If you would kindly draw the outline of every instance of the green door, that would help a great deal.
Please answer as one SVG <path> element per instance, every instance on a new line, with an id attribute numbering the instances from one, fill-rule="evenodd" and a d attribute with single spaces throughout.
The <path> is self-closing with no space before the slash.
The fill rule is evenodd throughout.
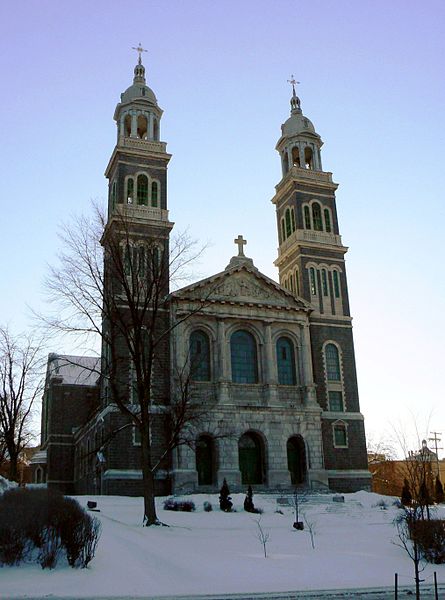
<path id="1" fill-rule="evenodd" d="M 246 433 L 239 439 L 239 466 L 241 473 L 243 484 L 259 484 L 263 483 L 262 453 L 260 440 L 254 434 Z"/>
<path id="2" fill-rule="evenodd" d="M 213 443 L 210 437 L 206 436 L 201 436 L 197 442 L 196 451 L 196 466 L 198 473 L 198 485 L 213 485 Z"/>

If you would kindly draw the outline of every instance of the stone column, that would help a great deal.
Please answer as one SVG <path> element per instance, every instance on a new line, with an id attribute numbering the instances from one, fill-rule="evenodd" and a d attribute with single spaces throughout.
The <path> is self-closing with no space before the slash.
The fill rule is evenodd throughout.
<path id="1" fill-rule="evenodd" d="M 275 404 L 278 399 L 278 395 L 277 386 L 278 382 L 277 375 L 276 354 L 274 351 L 272 340 L 272 329 L 271 324 L 267 323 L 265 327 L 264 359 L 264 381 L 267 385 L 268 393 L 268 400 L 270 404 Z"/>
<path id="2" fill-rule="evenodd" d="M 238 437 L 220 439 L 219 447 L 219 468 L 217 472 L 217 487 L 221 487 L 225 477 L 231 491 L 232 492 L 239 490 L 241 486 L 241 473 L 239 469 L 238 444 Z"/>
<path id="3" fill-rule="evenodd" d="M 149 140 L 153 140 L 154 133 L 153 116 L 153 115 L 150 111 L 148 114 L 148 138 Z"/>
<path id="4" fill-rule="evenodd" d="M 301 328 L 301 345 L 300 345 L 302 356 L 302 361 L 303 379 L 302 384 L 306 390 L 305 397 L 305 404 L 312 404 L 316 403 L 315 385 L 314 382 L 311 350 L 309 324 L 305 322 Z"/>

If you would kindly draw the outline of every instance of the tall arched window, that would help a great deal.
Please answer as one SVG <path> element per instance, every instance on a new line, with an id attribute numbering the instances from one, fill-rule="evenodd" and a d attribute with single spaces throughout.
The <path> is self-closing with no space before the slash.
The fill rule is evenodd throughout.
<path id="1" fill-rule="evenodd" d="M 131 115 L 127 114 L 125 117 L 124 122 L 124 133 L 125 137 L 130 137 L 131 133 Z"/>
<path id="2" fill-rule="evenodd" d="M 323 229 L 322 220 L 321 209 L 319 204 L 315 202 L 312 206 L 312 213 L 314 230 L 318 231 L 322 231 Z"/>
<path id="3" fill-rule="evenodd" d="M 292 232 L 294 232 L 296 228 L 295 219 L 295 213 L 293 208 L 291 208 L 291 226 Z"/>
<path id="4" fill-rule="evenodd" d="M 304 151 L 305 167 L 308 169 L 313 169 L 313 155 L 312 150 L 310 147 L 306 147 Z"/>
<path id="5" fill-rule="evenodd" d="M 210 348 L 209 339 L 206 333 L 200 329 L 192 332 L 190 339 L 190 371 L 192 380 L 199 381 L 210 381 Z"/>
<path id="6" fill-rule="evenodd" d="M 232 381 L 238 383 L 258 383 L 257 353 L 255 340 L 249 332 L 243 330 L 239 330 L 232 334 L 230 342 L 231 350 Z"/>
<path id="7" fill-rule="evenodd" d="M 158 207 L 158 183 L 156 182 L 152 182 L 151 191 L 151 206 L 154 207 Z"/>
<path id="8" fill-rule="evenodd" d="M 340 292 L 339 279 L 339 275 L 337 271 L 335 269 L 333 272 L 333 282 L 334 292 L 335 298 L 340 298 Z"/>
<path id="9" fill-rule="evenodd" d="M 325 228 L 326 232 L 331 232 L 331 223 L 329 210 L 326 208 L 325 207 L 324 212 Z"/>
<path id="10" fill-rule="evenodd" d="M 153 137 L 155 141 L 158 141 L 159 139 L 159 124 L 157 119 L 156 116 L 153 120 Z"/>
<path id="11" fill-rule="evenodd" d="M 127 192 L 126 196 L 128 204 L 132 204 L 134 200 L 134 181 L 133 177 L 131 177 L 127 179 Z"/>
<path id="12" fill-rule="evenodd" d="M 214 481 L 214 443 L 212 438 L 208 435 L 200 435 L 196 443 L 196 467 L 198 474 L 198 485 L 212 485 Z"/>
<path id="13" fill-rule="evenodd" d="M 282 385 L 295 385 L 296 381 L 294 348 L 291 340 L 286 337 L 281 337 L 277 340 L 276 347 L 278 378 L 278 383 Z"/>
<path id="14" fill-rule="evenodd" d="M 310 282 L 310 287 L 311 295 L 317 295 L 316 275 L 315 269 L 312 266 L 309 270 Z"/>
<path id="15" fill-rule="evenodd" d="M 338 348 L 334 344 L 330 343 L 325 346 L 326 375 L 328 381 L 341 381 L 340 365 Z"/>
<path id="16" fill-rule="evenodd" d="M 148 205 L 148 179 L 146 175 L 140 174 L 137 178 L 137 201 L 138 205 Z"/>
<path id="17" fill-rule="evenodd" d="M 294 147 L 293 149 L 292 147 L 292 159 L 293 165 L 300 167 L 300 156 L 299 149 L 298 147 Z"/>
<path id="18" fill-rule="evenodd" d="M 137 119 L 137 137 L 140 139 L 147 139 L 147 118 L 143 115 L 139 115 Z"/>
<path id="19" fill-rule="evenodd" d="M 296 269 L 295 274 L 295 290 L 297 295 L 299 296 L 300 294 L 300 284 L 299 275 L 299 271 L 300 270 Z"/>
<path id="20" fill-rule="evenodd" d="M 283 217 L 283 219 L 281 221 L 281 230 L 282 242 L 284 242 L 286 238 L 285 222 Z"/>
<path id="21" fill-rule="evenodd" d="M 311 229 L 311 222 L 310 211 L 309 206 L 305 205 L 304 208 L 304 214 L 305 228 L 307 229 Z"/>
<path id="22" fill-rule="evenodd" d="M 322 269 L 321 273 L 322 277 L 322 281 L 323 293 L 324 296 L 328 296 L 328 287 L 327 274 L 326 269 Z"/>
<path id="23" fill-rule="evenodd" d="M 289 208 L 287 208 L 285 213 L 286 233 L 286 237 L 288 237 L 290 236 L 292 232 L 291 225 L 291 217 Z"/>
<path id="24" fill-rule="evenodd" d="M 112 210 L 114 210 L 116 202 L 117 187 L 116 182 L 117 181 L 113 181 L 111 188 L 111 204 Z"/>

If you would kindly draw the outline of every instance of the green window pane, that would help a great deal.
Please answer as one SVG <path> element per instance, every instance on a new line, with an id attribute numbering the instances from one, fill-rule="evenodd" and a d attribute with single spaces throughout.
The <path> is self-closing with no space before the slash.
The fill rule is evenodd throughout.
<path id="1" fill-rule="evenodd" d="M 328 344 L 325 349 L 325 354 L 327 377 L 328 381 L 341 381 L 340 368 L 339 355 L 337 347 L 333 344 Z"/>
<path id="2" fill-rule="evenodd" d="M 328 296 L 328 291 L 327 274 L 325 269 L 322 269 L 322 280 L 323 294 L 324 296 Z"/>
<path id="3" fill-rule="evenodd" d="M 292 232 L 294 232 L 296 228 L 295 219 L 295 214 L 293 208 L 291 211 L 291 224 Z"/>
<path id="4" fill-rule="evenodd" d="M 278 339 L 276 346 L 278 377 L 278 383 L 282 385 L 295 385 L 296 381 L 295 366 L 294 350 L 292 342 L 287 337 L 282 337 Z"/>
<path id="5" fill-rule="evenodd" d="M 328 392 L 329 402 L 329 409 L 330 411 L 339 412 L 343 412 L 343 405 L 342 392 L 340 391 L 330 391 Z"/>
<path id="6" fill-rule="evenodd" d="M 127 181 L 127 203 L 132 203 L 134 199 L 134 179 L 130 177 Z"/>
<path id="7" fill-rule="evenodd" d="M 193 331 L 190 337 L 190 358 L 191 376 L 194 381 L 210 381 L 210 348 L 209 339 L 206 333 L 202 331 Z"/>
<path id="8" fill-rule="evenodd" d="M 288 237 L 290 236 L 292 232 L 291 225 L 291 219 L 290 210 L 288 209 L 287 208 L 285 213 L 286 233 L 286 237 Z"/>
<path id="9" fill-rule="evenodd" d="M 248 331 L 239 330 L 232 335 L 230 343 L 231 351 L 232 381 L 238 383 L 257 383 L 258 379 L 257 357 L 256 342 L 252 335 Z"/>
<path id="10" fill-rule="evenodd" d="M 335 445 L 338 446 L 347 446 L 347 440 L 346 429 L 345 425 L 341 424 L 334 426 L 334 437 Z"/>
<path id="11" fill-rule="evenodd" d="M 323 229 L 322 220 L 321 209 L 319 204 L 315 202 L 312 206 L 312 215 L 313 219 L 314 229 L 318 231 L 322 231 Z"/>
<path id="12" fill-rule="evenodd" d="M 310 270 L 310 285 L 311 293 L 312 295 L 316 295 L 316 278 L 315 269 L 311 267 Z"/>
<path id="13" fill-rule="evenodd" d="M 340 296 L 339 281 L 339 275 L 337 271 L 333 271 L 333 275 L 334 293 L 336 298 L 339 298 Z"/>
<path id="14" fill-rule="evenodd" d="M 137 201 L 138 205 L 148 205 L 148 180 L 147 176 L 143 175 L 139 175 L 137 179 Z"/>
<path id="15" fill-rule="evenodd" d="M 328 209 L 324 209 L 325 226 L 326 232 L 331 232 L 331 225 L 330 218 L 330 214 Z"/>
<path id="16" fill-rule="evenodd" d="M 305 206 L 304 208 L 304 212 L 305 228 L 307 229 L 311 229 L 311 225 L 310 210 L 308 206 Z"/>

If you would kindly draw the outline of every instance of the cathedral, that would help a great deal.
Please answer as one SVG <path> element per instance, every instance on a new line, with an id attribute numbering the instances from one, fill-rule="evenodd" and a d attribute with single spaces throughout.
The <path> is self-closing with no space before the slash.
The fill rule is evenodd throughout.
<path id="1" fill-rule="evenodd" d="M 319 490 L 350 491 L 370 488 L 363 416 L 360 412 L 345 262 L 346 247 L 342 243 L 337 216 L 335 194 L 337 187 L 330 172 L 322 170 L 322 140 L 311 121 L 303 114 L 293 81 L 289 112 L 276 146 L 283 172 L 272 199 L 276 213 L 279 283 L 260 273 L 248 253 L 243 235 L 235 237 L 235 253 L 222 272 L 172 292 L 166 280 L 167 313 L 164 318 L 171 324 L 163 356 L 169 368 L 153 373 L 153 387 L 162 390 L 162 398 L 151 407 L 154 414 L 168 413 L 172 395 L 178 392 L 173 380 L 190 358 L 199 359 L 192 375 L 193 393 L 206 407 L 205 421 L 193 444 L 179 445 L 164 455 L 155 476 L 157 494 L 218 491 L 225 477 L 232 491 L 245 489 L 249 483 L 259 490 L 288 490 L 297 485 Z M 41 449 L 33 460 L 34 480 L 70 493 L 141 495 L 141 439 L 117 406 L 103 376 L 105 347 L 101 358 L 49 355 L 42 411 Z M 117 141 L 105 172 L 109 183 L 108 216 L 104 237 L 125 217 L 136 248 L 143 248 L 144 240 L 155 241 L 161 251 L 168 252 L 171 229 L 167 190 L 167 169 L 170 157 L 161 136 L 162 113 L 153 90 L 148 87 L 140 53 L 132 84 L 122 93 L 113 115 L 117 125 Z M 153 427 L 152 447 L 163 448 L 163 427 Z M 122 376 L 130 404 L 133 391 L 130 367 Z M 109 438 L 109 431 L 120 432 Z"/>

